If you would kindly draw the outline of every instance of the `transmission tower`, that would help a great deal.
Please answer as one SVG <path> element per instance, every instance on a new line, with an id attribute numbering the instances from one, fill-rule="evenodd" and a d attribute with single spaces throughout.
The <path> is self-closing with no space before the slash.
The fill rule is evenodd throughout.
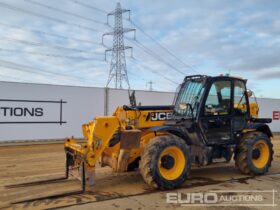
<path id="1" fill-rule="evenodd" d="M 117 3 L 115 10 L 107 14 L 107 23 L 109 26 L 109 16 L 114 16 L 115 21 L 114 24 L 114 30 L 111 32 L 104 33 L 102 36 L 102 44 L 104 44 L 104 36 L 109 35 L 113 35 L 113 47 L 105 50 L 105 62 L 107 59 L 107 52 L 112 52 L 110 68 L 108 79 L 106 86 L 107 88 L 112 80 L 116 81 L 115 82 L 115 88 L 118 88 L 122 89 L 123 87 L 123 79 L 127 84 L 129 90 L 130 86 L 128 78 L 126 65 L 125 50 L 130 49 L 131 51 L 131 57 L 132 55 L 132 47 L 124 45 L 124 33 L 133 31 L 134 33 L 134 38 L 135 40 L 135 35 L 136 29 L 124 28 L 123 27 L 122 18 L 122 14 L 127 12 L 129 14 L 129 18 L 127 19 L 130 19 L 130 10 L 124 9 L 122 9 L 120 3 Z"/>
<path id="2" fill-rule="evenodd" d="M 151 79 L 148 83 L 147 81 L 147 86 L 149 86 L 149 91 L 153 91 L 153 85 L 154 83 Z"/>

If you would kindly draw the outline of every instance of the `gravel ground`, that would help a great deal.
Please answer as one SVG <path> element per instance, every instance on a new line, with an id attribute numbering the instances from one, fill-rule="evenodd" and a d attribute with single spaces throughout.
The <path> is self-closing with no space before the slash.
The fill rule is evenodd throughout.
<path id="1" fill-rule="evenodd" d="M 96 171 L 96 185 L 91 188 L 87 188 L 87 193 L 21 203 L 22 200 L 58 193 L 80 189 L 79 181 L 73 179 L 40 185 L 34 186 L 27 186 L 16 188 L 5 188 L 4 186 L 9 184 L 51 178 L 61 177 L 64 173 L 64 152 L 62 144 L 33 145 L 25 146 L 8 146 L 0 147 L 0 208 L 23 209 L 46 209 L 50 208 L 87 209 L 124 209 L 129 210 L 158 209 L 186 209 L 187 207 L 177 203 L 168 204 L 166 201 L 167 197 L 167 193 L 174 193 L 171 195 L 176 196 L 189 193 L 197 194 L 201 192 L 204 196 L 211 191 L 232 191 L 230 192 L 219 192 L 222 196 L 241 195 L 248 195 L 248 190 L 255 190 L 250 194 L 259 193 L 262 197 L 261 204 L 273 204 L 272 190 L 276 191 L 274 198 L 275 205 L 280 205 L 280 136 L 276 136 L 273 140 L 274 148 L 274 160 L 268 175 L 253 177 L 241 175 L 235 167 L 233 161 L 227 164 L 215 164 L 207 167 L 199 168 L 192 168 L 190 176 L 182 188 L 171 191 L 157 191 L 152 189 L 144 183 L 138 171 L 134 172 L 118 174 L 112 174 L 110 168 L 102 168 L 98 167 Z M 201 206 L 193 205 L 191 209 L 236 209 L 238 205 L 225 207 L 223 206 L 214 207 L 208 206 Z M 238 209 L 277 209 L 280 207 L 266 206 L 256 206 L 257 202 L 253 202 L 254 206 L 239 206 Z M 268 192 L 258 192 L 265 189 Z"/>

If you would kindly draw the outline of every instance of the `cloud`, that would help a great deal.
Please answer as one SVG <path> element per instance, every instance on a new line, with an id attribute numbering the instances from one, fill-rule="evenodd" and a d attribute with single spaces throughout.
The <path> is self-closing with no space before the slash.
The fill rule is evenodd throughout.
<path id="1" fill-rule="evenodd" d="M 270 79 L 279 80 L 280 78 L 280 68 L 278 68 L 278 71 L 270 72 L 263 73 L 257 76 L 257 78 L 261 80 L 265 80 L 269 79 L 270 81 Z"/>
<path id="2" fill-rule="evenodd" d="M 139 47 L 136 42 L 125 38 L 125 44 L 134 47 L 134 56 L 137 60 L 133 62 L 127 57 L 127 66 L 131 87 L 138 89 L 147 89 L 146 83 L 151 80 L 155 82 L 154 87 L 158 90 L 174 91 L 177 86 L 160 75 L 161 74 L 173 81 L 180 82 L 183 76 L 171 67 L 170 65 L 188 74 L 198 73 L 216 75 L 230 70 L 234 74 L 248 78 L 256 89 L 261 89 L 269 86 L 269 80 L 279 78 L 280 58 L 280 15 L 279 11 L 280 1 L 262 1 L 258 0 L 232 1 L 215 0 L 194 1 L 176 0 L 171 2 L 159 0 L 152 1 L 144 0 L 139 1 L 121 0 L 122 7 L 131 10 L 131 17 L 142 29 L 174 54 L 176 58 L 144 34 L 138 29 L 136 33 L 137 40 L 151 50 L 152 56 Z M 75 82 L 66 78 L 51 78 L 43 75 L 37 76 L 22 72 L 18 76 L 19 80 L 25 81 L 76 85 L 101 86 L 106 85 L 110 64 L 103 61 L 105 47 L 100 45 L 102 34 L 113 29 L 107 26 L 42 7 L 23 0 L 2 1 L 15 7 L 34 12 L 70 23 L 66 24 L 61 23 L 26 13 L 7 9 L 0 6 L 1 17 L 0 24 L 0 48 L 17 50 L 19 52 L 13 54 L 0 51 L 0 59 L 27 65 L 40 69 L 50 70 L 69 75 L 70 79 L 79 80 Z M 91 9 L 74 3 L 69 0 L 56 1 L 52 0 L 45 2 L 32 0 L 56 7 L 63 10 L 101 21 L 106 22 L 106 14 Z M 56 45 L 83 50 L 89 53 L 70 51 L 39 46 L 35 46 L 5 41 L 3 37 L 39 42 L 49 45 Z M 117 1 L 91 0 L 78 0 L 85 3 L 109 12 L 114 10 Z M 54 57 L 39 55 L 35 53 L 58 54 L 65 56 L 92 58 L 88 59 L 73 60 L 61 57 Z M 36 30 L 71 38 L 70 39 L 33 32 Z M 123 25 L 127 28 L 134 27 L 129 21 L 125 20 L 128 16 L 124 15 Z M 107 46 L 112 46 L 113 38 L 109 36 L 104 39 Z M 27 30 L 22 30 L 1 25 L 1 23 L 19 26 Z M 6 79 L 9 80 L 8 76 L 13 74 L 13 70 L 6 69 L 3 74 L 7 75 Z M 279 93 L 271 93 L 271 97 L 280 97 Z M 83 28 L 84 26 L 96 29 L 96 32 Z M 193 66 L 194 70 L 183 64 L 183 63 Z M 159 57 L 166 62 L 160 61 L 154 57 Z M 73 24 L 82 26 L 80 28 L 73 26 Z M 111 17 L 110 24 L 115 23 Z M 125 37 L 132 37 L 126 33 Z M 31 52 L 35 54 L 29 54 L 25 51 Z"/>

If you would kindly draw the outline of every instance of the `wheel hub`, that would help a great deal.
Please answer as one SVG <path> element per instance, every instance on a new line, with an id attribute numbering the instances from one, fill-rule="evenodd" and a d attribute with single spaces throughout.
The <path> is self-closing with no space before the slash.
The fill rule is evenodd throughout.
<path id="1" fill-rule="evenodd" d="M 255 150 L 254 148 L 252 155 L 253 159 L 258 159 L 260 157 L 261 153 L 259 149 L 257 147 Z"/>
<path id="2" fill-rule="evenodd" d="M 174 165 L 175 161 L 173 157 L 169 155 L 164 155 L 161 159 L 161 166 L 166 169 L 171 169 Z"/>

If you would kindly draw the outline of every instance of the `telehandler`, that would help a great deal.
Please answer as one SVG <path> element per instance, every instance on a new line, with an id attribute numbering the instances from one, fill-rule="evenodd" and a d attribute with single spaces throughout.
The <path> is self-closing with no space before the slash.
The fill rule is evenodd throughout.
<path id="1" fill-rule="evenodd" d="M 246 89 L 246 79 L 228 76 L 218 76 L 214 77 L 202 75 L 185 76 L 172 106 L 137 106 L 134 94 L 130 97 L 131 105 L 117 107 L 112 116 L 102 116 L 96 117 L 88 123 L 82 126 L 85 143 L 79 144 L 73 137 L 65 139 L 66 167 L 66 175 L 60 179 L 67 179 L 70 173 L 78 177 L 81 181 L 82 188 L 80 193 L 86 191 L 86 185 L 94 185 L 95 168 L 98 163 L 102 166 L 110 166 L 114 172 L 124 172 L 134 170 L 138 168 L 145 182 L 152 187 L 160 189 L 172 189 L 181 186 L 186 180 L 190 171 L 191 165 L 205 166 L 215 162 L 229 162 L 234 154 L 235 164 L 243 174 L 260 175 L 266 173 L 271 165 L 273 157 L 273 146 L 271 142 L 272 133 L 267 123 L 271 123 L 271 119 L 258 118 L 258 106 L 256 102 L 249 103 L 249 97 L 253 93 Z M 52 180 L 44 180 L 35 183 L 44 183 Z M 53 195 L 39 199 L 49 198 Z M 79 192 L 68 192 L 74 194 Z"/>
<path id="2" fill-rule="evenodd" d="M 67 169 L 77 169 L 82 178 L 83 190 L 86 184 L 94 184 L 94 173 L 96 164 L 100 161 L 101 166 L 110 166 L 114 172 L 124 172 L 138 168 L 145 182 L 152 187 L 162 189 L 171 189 L 181 186 L 187 178 L 192 164 L 203 166 L 219 160 L 230 161 L 233 154 L 236 165 L 243 174 L 260 175 L 266 173 L 271 165 L 273 157 L 273 146 L 271 142 L 272 133 L 267 125 L 272 119 L 257 118 L 258 108 L 254 102 L 250 108 L 249 97 L 252 93 L 246 89 L 246 80 L 237 77 L 223 76 L 214 77 L 201 75 L 186 76 L 174 101 L 174 106 L 137 106 L 134 100 L 131 106 L 119 106 L 111 116 L 96 117 L 87 124 L 83 125 L 83 132 L 86 143 L 78 144 L 74 138 L 66 138 L 65 143 Z"/>

